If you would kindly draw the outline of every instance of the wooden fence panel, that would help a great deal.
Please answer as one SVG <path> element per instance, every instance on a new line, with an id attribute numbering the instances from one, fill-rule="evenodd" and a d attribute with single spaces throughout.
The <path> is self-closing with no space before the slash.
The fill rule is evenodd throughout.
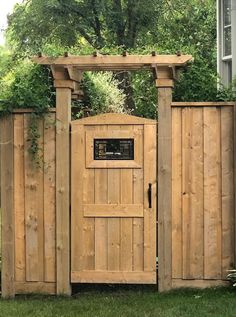
<path id="1" fill-rule="evenodd" d="M 191 286 L 204 286 L 219 285 L 225 278 L 229 269 L 235 266 L 235 144 L 234 103 L 173 103 L 171 108 L 172 118 L 172 200 L 172 287 Z M 4 297 L 11 296 L 15 293 L 39 292 L 56 293 L 56 142 L 55 113 L 51 112 L 39 124 L 40 137 L 39 141 L 41 158 L 43 159 L 41 169 L 34 168 L 28 150 L 30 143 L 28 139 L 28 130 L 30 122 L 30 111 L 18 111 L 8 118 L 1 119 L 1 186 L 7 190 L 1 192 L 3 215 L 3 250 L 2 293 Z M 85 240 L 82 249 L 76 255 L 76 263 L 80 265 L 78 260 L 82 255 L 85 259 L 87 266 L 101 270 L 109 269 L 116 270 L 120 267 L 127 270 L 142 271 L 145 267 L 143 256 L 142 238 L 144 227 L 142 219 L 138 218 L 121 220 L 117 226 L 114 219 L 96 219 L 88 217 L 83 236 Z M 101 178 L 107 175 L 108 183 L 93 193 L 84 193 L 85 200 L 90 195 L 92 203 L 116 202 L 120 199 L 123 204 L 132 203 L 138 204 L 143 202 L 143 179 L 139 169 L 135 169 L 125 176 L 119 170 L 112 171 L 97 169 L 95 173 L 91 170 L 86 176 L 85 183 L 100 183 Z M 120 192 L 111 191 L 112 185 L 118 178 L 121 183 Z M 99 240 L 86 239 L 94 229 L 98 234 Z M 82 145 L 76 145 L 75 159 L 80 159 Z M 132 201 L 127 200 L 126 196 L 132 190 Z M 132 256 L 124 257 L 131 249 L 132 242 Z M 77 192 L 79 202 L 83 188 Z M 102 200 L 97 200 L 100 193 L 104 193 Z M 72 178 L 72 183 L 80 184 L 78 180 Z M 124 249 L 124 241 L 130 241 Z M 81 236 L 80 229 L 75 235 Z M 72 244 L 72 248 L 77 249 L 76 245 Z M 95 257 L 95 250 L 100 255 Z M 124 240 L 119 239 L 121 233 Z"/>
<path id="2" fill-rule="evenodd" d="M 12 259 L 14 267 L 13 282 L 11 283 L 15 293 L 19 293 L 36 292 L 55 293 L 55 274 L 56 270 L 55 245 L 55 235 L 56 231 L 55 222 L 55 122 L 55 113 L 51 112 L 38 122 L 38 129 L 40 136 L 38 140 L 39 146 L 40 167 L 36 168 L 29 152 L 30 143 L 29 130 L 31 120 L 31 116 L 30 112 L 19 111 L 13 114 L 13 130 L 12 134 L 13 150 L 13 159 L 12 170 L 14 182 L 11 189 L 13 196 L 13 216 L 14 226 L 12 227 L 13 233 L 13 247 L 14 255 Z M 4 166 L 9 158 L 2 156 L 2 166 Z M 2 118 L 1 123 L 2 130 L 4 127 L 4 122 L 7 120 Z M 3 220 L 6 215 L 5 208 L 3 211 Z M 4 189 L 6 179 L 2 178 Z M 3 293 L 8 289 L 3 285 Z M 8 237 L 4 232 L 4 239 Z M 9 133 L 6 129 L 5 133 Z M 4 190 L 2 194 L 4 197 Z"/>
<path id="3" fill-rule="evenodd" d="M 234 108 L 232 103 L 189 103 L 172 103 L 172 110 L 172 286 L 175 287 L 187 285 L 191 285 L 191 280 L 203 281 L 202 286 L 210 285 L 210 280 L 221 281 L 225 279 L 228 270 L 235 265 L 234 252 L 235 247 L 234 242 L 235 223 L 234 214 L 234 151 L 233 147 L 234 141 Z M 189 280 L 189 284 L 184 284 L 182 280 Z"/>

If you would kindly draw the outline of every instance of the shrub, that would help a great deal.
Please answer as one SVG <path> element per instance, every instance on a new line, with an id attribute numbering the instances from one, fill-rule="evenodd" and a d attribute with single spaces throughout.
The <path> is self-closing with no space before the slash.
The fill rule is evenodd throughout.
<path id="1" fill-rule="evenodd" d="M 94 115 L 96 114 L 108 112 L 124 113 L 128 111 L 125 108 L 125 101 L 126 97 L 123 91 L 119 89 L 119 82 L 113 76 L 112 72 L 105 72 L 93 73 L 89 72 L 84 74 L 84 80 L 82 85 L 85 95 L 83 104 L 83 108 L 87 106 L 90 110 L 90 113 Z"/>
<path id="2" fill-rule="evenodd" d="M 233 286 L 236 286 L 236 269 L 234 269 L 232 270 L 227 271 L 230 273 L 227 275 L 227 279 L 231 282 Z"/>

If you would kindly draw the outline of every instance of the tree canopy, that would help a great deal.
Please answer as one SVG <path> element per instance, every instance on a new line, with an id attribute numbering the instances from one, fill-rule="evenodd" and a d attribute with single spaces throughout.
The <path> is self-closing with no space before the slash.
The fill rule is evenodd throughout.
<path id="1" fill-rule="evenodd" d="M 52 84 L 45 86 L 46 83 L 51 83 L 50 72 L 31 64 L 23 59 L 34 55 L 39 51 L 49 55 L 59 55 L 66 51 L 75 54 L 91 54 L 95 49 L 104 54 L 119 54 L 124 50 L 134 54 L 150 54 L 154 49 L 158 53 L 168 53 L 173 54 L 177 51 L 193 55 L 195 60 L 194 64 L 183 72 L 179 83 L 175 87 L 174 98 L 178 101 L 199 101 L 225 99 L 232 98 L 231 90 L 221 89 L 217 91 L 216 52 L 216 5 L 214 0 L 192 0 L 188 1 L 172 0 L 64 0 L 24 0 L 22 4 L 17 4 L 8 18 L 8 27 L 6 33 L 8 50 L 1 48 L 0 53 L 3 58 L 0 63 L 0 70 L 2 77 L 0 84 L 0 98 L 8 105 L 22 106 L 32 105 L 32 99 L 40 105 L 46 102 L 49 106 L 54 102 Z M 120 111 L 124 111 L 124 102 L 129 110 L 138 115 L 150 117 L 156 117 L 156 93 L 153 83 L 152 74 L 143 72 L 107 75 L 86 74 L 82 88 L 86 91 L 84 100 L 77 105 L 79 115 L 82 109 L 90 107 L 92 112 L 107 111 L 112 108 L 118 110 L 114 105 L 114 90 L 117 97 L 117 102 L 121 107 Z M 29 96 L 30 84 L 35 86 L 36 81 L 41 88 L 36 89 L 36 95 Z M 98 98 L 98 92 L 102 90 L 101 81 L 104 87 L 111 87 L 111 89 L 103 89 L 103 98 Z M 18 90 L 19 96 L 13 92 Z M 113 107 L 108 107 L 111 102 Z M 108 108 L 104 108 L 105 103 Z"/>

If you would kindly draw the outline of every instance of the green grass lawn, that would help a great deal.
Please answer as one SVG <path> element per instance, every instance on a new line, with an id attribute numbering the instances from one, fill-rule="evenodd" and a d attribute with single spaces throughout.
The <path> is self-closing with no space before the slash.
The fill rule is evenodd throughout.
<path id="1" fill-rule="evenodd" d="M 152 289 L 146 288 L 127 289 L 110 287 L 109 289 L 84 290 L 70 298 L 57 297 L 29 296 L 19 296 L 14 300 L 0 300 L 0 316 L 8 317 L 41 316 L 53 317 L 58 316 L 77 316 L 81 317 L 85 316 L 94 317 L 138 316 L 142 317 L 155 316 L 176 317 L 181 316 L 202 317 L 217 316 L 236 317 L 236 291 L 229 288 L 212 289 L 202 290 L 176 290 L 169 293 L 159 294 Z"/>

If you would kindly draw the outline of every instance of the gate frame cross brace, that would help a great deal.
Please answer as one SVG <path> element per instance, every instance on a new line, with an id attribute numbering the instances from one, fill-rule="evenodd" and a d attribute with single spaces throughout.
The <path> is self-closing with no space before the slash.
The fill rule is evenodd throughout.
<path id="1" fill-rule="evenodd" d="M 171 222 L 172 191 L 171 188 L 172 166 L 172 121 L 171 114 L 172 92 L 174 85 L 174 81 L 177 77 L 180 69 L 186 66 L 192 59 L 192 55 L 131 55 L 123 54 L 123 56 L 113 55 L 71 56 L 67 55 L 55 58 L 41 56 L 32 58 L 37 64 L 50 66 L 53 74 L 56 91 L 56 169 L 61 171 L 56 176 L 56 256 L 57 274 L 56 278 L 57 294 L 71 295 L 70 270 L 70 223 L 69 215 L 70 205 L 70 177 L 69 172 L 70 160 L 69 151 L 65 151 L 64 148 L 69 148 L 70 140 L 71 102 L 72 96 L 76 96 L 81 95 L 80 84 L 84 71 L 116 71 L 149 70 L 154 72 L 155 84 L 158 90 L 158 134 L 157 139 L 158 145 L 157 170 L 158 184 L 162 184 L 158 188 L 158 265 L 158 287 L 159 291 L 166 291 L 171 289 L 172 285 L 172 244 L 171 237 L 172 233 Z"/>

